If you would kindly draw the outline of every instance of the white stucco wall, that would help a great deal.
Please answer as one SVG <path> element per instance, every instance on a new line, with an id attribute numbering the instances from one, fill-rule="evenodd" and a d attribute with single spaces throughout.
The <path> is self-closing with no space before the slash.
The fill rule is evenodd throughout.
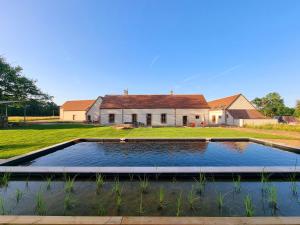
<path id="1" fill-rule="evenodd" d="M 102 97 L 98 97 L 96 100 L 96 101 L 92 106 L 87 112 L 86 114 L 88 119 L 88 115 L 89 116 L 91 117 L 91 121 L 94 122 L 99 122 L 100 118 L 100 106 L 102 102 Z"/>
<path id="2" fill-rule="evenodd" d="M 214 125 L 225 125 L 223 124 L 232 125 L 236 125 L 237 122 L 235 120 L 227 111 L 225 115 L 225 110 L 211 110 L 213 111 L 209 111 L 209 124 Z M 217 117 L 216 118 L 216 122 L 214 124 L 213 121 L 213 116 Z M 227 118 L 225 120 L 226 115 L 227 114 Z"/>
<path id="3" fill-rule="evenodd" d="M 242 127 L 246 125 L 255 126 L 257 126 L 269 124 L 278 124 L 278 120 L 276 119 L 240 119 L 239 122 L 238 126 Z"/>
<path id="4" fill-rule="evenodd" d="M 151 113 L 152 117 L 152 126 L 182 126 L 183 120 L 183 116 L 187 116 L 188 124 L 194 122 L 198 127 L 202 121 L 208 121 L 208 109 L 150 109 L 123 109 L 125 110 L 119 109 L 101 109 L 100 112 L 101 116 L 100 123 L 103 125 L 113 125 L 108 122 L 109 118 L 109 114 L 115 114 L 115 124 L 119 124 L 128 122 L 132 122 L 132 114 L 137 114 L 137 121 L 146 124 L 146 115 Z M 167 114 L 167 120 L 165 124 L 161 124 L 161 114 Z M 199 115 L 199 119 L 196 119 L 196 115 Z"/>
<path id="5" fill-rule="evenodd" d="M 76 121 L 78 122 L 87 120 L 86 119 L 86 111 L 68 111 L 60 110 L 60 119 L 64 121 Z M 73 115 L 75 115 L 75 119 L 73 120 Z"/>
<path id="6" fill-rule="evenodd" d="M 242 95 L 240 95 L 236 100 L 228 109 L 255 109 L 255 107 Z"/>

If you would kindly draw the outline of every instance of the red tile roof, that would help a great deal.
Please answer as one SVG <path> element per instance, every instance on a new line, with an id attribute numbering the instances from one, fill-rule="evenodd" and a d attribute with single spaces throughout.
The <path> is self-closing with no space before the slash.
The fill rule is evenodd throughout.
<path id="1" fill-rule="evenodd" d="M 71 101 L 67 101 L 60 107 L 65 111 L 86 111 L 94 104 L 95 100 L 73 100 Z"/>
<path id="2" fill-rule="evenodd" d="M 241 94 L 236 94 L 238 95 L 235 95 L 219 99 L 218 99 L 208 102 L 209 106 L 213 109 L 225 109 L 229 107 L 240 95 L 241 97 Z"/>
<path id="3" fill-rule="evenodd" d="M 181 109 L 179 108 L 192 109 L 208 109 L 209 107 L 203 95 L 106 95 L 103 99 L 102 103 L 100 107 L 102 109 L 143 109 L 166 108 L 176 108 Z"/>
<path id="4" fill-rule="evenodd" d="M 266 117 L 261 113 L 257 110 L 256 109 L 244 110 L 237 109 L 233 110 L 227 110 L 234 119 L 265 119 L 268 117 Z"/>

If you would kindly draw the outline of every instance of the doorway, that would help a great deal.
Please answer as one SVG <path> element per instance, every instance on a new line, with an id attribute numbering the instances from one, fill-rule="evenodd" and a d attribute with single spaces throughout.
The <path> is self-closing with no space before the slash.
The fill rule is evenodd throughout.
<path id="1" fill-rule="evenodd" d="M 187 126 L 187 116 L 183 116 L 183 126 Z"/>
<path id="2" fill-rule="evenodd" d="M 146 124 L 147 126 L 151 126 L 152 124 L 152 115 L 151 114 L 147 114 L 146 117 Z"/>
<path id="3" fill-rule="evenodd" d="M 216 124 L 217 123 L 216 120 L 216 116 L 214 114 L 212 117 L 212 123 Z"/>
<path id="4" fill-rule="evenodd" d="M 132 124 L 136 124 L 137 122 L 137 114 L 132 114 Z"/>

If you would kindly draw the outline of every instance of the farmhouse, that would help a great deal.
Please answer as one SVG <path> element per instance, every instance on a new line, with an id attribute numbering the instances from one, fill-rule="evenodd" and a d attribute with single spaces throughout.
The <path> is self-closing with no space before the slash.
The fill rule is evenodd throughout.
<path id="1" fill-rule="evenodd" d="M 204 96 L 199 94 L 189 95 L 178 95 L 173 93 L 166 95 L 129 95 L 126 90 L 123 95 L 106 95 L 103 97 L 99 97 L 95 100 L 84 100 L 68 101 L 61 106 L 60 111 L 60 119 L 66 121 L 79 121 L 96 122 L 102 125 L 114 125 L 130 123 L 139 126 L 204 126 L 208 125 L 215 126 L 224 125 L 237 126 L 252 125 L 273 124 L 278 122 L 263 115 L 241 94 L 239 94 L 207 102 Z"/>
<path id="2" fill-rule="evenodd" d="M 237 126 L 252 125 L 273 124 L 277 123 L 277 120 L 271 119 L 266 117 L 257 110 L 252 103 L 248 100 L 241 94 L 231 96 L 227 97 L 218 99 L 208 102 L 210 107 L 209 114 L 209 123 L 212 125 L 232 125 Z"/>
<path id="3" fill-rule="evenodd" d="M 200 126 L 200 124 L 208 121 L 208 115 L 209 107 L 203 95 L 172 95 L 174 94 L 166 95 L 129 95 L 126 93 L 123 95 L 107 95 L 103 97 L 103 101 L 100 107 L 100 124 L 106 125 L 130 123 L 137 124 L 143 124 L 147 126 Z"/>
<path id="4" fill-rule="evenodd" d="M 95 100 L 78 100 L 66 101 L 60 108 L 60 120 L 67 121 L 74 121 L 81 122 L 85 121 L 94 122 L 99 122 L 100 114 L 99 116 L 99 111 L 100 105 L 102 101 L 102 97 L 99 97 Z"/>

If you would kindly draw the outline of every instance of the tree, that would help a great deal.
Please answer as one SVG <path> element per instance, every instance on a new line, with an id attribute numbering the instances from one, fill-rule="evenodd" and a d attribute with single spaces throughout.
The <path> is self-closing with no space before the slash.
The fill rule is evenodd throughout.
<path id="1" fill-rule="evenodd" d="M 295 113 L 294 111 L 294 116 L 299 117 L 300 117 L 300 100 L 297 100 L 296 102 Z"/>
<path id="2" fill-rule="evenodd" d="M 18 107 L 28 105 L 31 103 L 36 103 L 34 104 L 42 106 L 43 104 L 52 103 L 53 97 L 43 92 L 37 87 L 36 82 L 38 81 L 27 78 L 22 72 L 23 69 L 19 66 L 14 67 L 7 63 L 3 57 L 0 57 L 0 101 L 6 100 L 15 101 L 20 101 L 20 103 L 14 104 L 14 107 Z"/>
<path id="3" fill-rule="evenodd" d="M 14 67 L 7 63 L 4 58 L 0 57 L 0 100 L 12 100 L 25 101 L 30 100 L 47 101 L 51 101 L 52 97 L 47 94 L 42 92 L 36 85 L 36 80 L 29 79 L 22 74 L 22 69 L 20 66 Z"/>
<path id="4" fill-rule="evenodd" d="M 289 108 L 288 108 L 284 105 L 284 101 L 282 97 L 277 93 L 275 92 L 273 92 L 268 94 L 264 97 L 260 98 L 256 98 L 251 102 L 265 115 L 271 117 L 281 115 L 283 115 L 283 113 L 289 112 Z"/>

